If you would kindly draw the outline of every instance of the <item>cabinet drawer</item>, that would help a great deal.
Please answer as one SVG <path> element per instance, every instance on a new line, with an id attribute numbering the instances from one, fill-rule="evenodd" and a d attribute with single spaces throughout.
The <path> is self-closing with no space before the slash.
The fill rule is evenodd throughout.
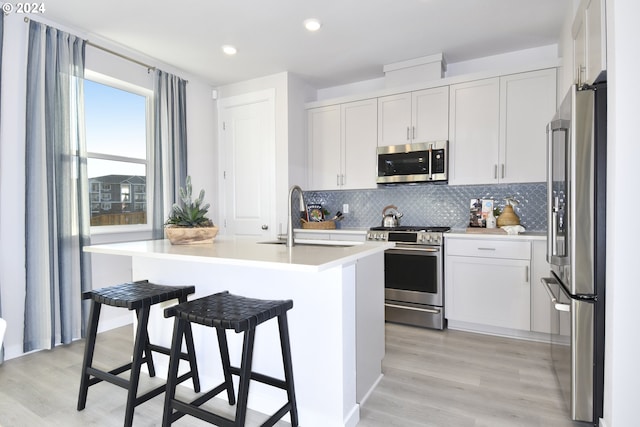
<path id="1" fill-rule="evenodd" d="M 447 239 L 446 246 L 446 251 L 447 255 L 467 256 L 476 257 L 494 258 L 517 259 L 529 260 L 531 255 L 531 247 L 529 241 L 509 241 L 481 239 L 466 240 L 462 239 Z"/>

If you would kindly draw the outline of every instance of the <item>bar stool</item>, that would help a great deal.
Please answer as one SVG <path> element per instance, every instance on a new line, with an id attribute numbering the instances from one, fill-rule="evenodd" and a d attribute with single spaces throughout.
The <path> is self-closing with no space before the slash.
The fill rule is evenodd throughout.
<path id="1" fill-rule="evenodd" d="M 272 426 L 289 411 L 291 419 L 291 426 L 298 427 L 298 419 L 286 312 L 294 306 L 292 300 L 281 300 L 277 301 L 254 299 L 234 295 L 225 291 L 165 309 L 164 317 L 175 317 L 162 426 L 166 427 L 186 414 L 222 427 L 244 427 L 246 417 L 249 382 L 253 380 L 286 390 L 288 402 L 266 421 L 261 426 Z M 192 322 L 216 329 L 224 376 L 224 382 L 189 403 L 176 399 L 175 395 L 177 380 L 179 350 L 181 346 L 183 333 Z M 278 322 L 285 381 L 252 371 L 252 360 L 256 326 L 276 316 Z M 235 419 L 230 419 L 200 408 L 207 401 L 226 390 L 230 406 L 236 404 L 232 374 L 239 376 L 239 388 Z M 233 329 L 237 333 L 244 332 L 241 368 L 231 366 L 225 329 Z"/>
<path id="2" fill-rule="evenodd" d="M 92 299 L 91 304 L 82 370 L 77 410 L 83 410 L 86 404 L 88 388 L 102 381 L 106 381 L 128 390 L 124 426 L 131 427 L 135 407 L 160 394 L 166 390 L 166 382 L 139 396 L 137 396 L 141 366 L 146 362 L 150 377 L 155 377 L 155 369 L 151 352 L 156 352 L 169 355 L 171 349 L 150 343 L 147 329 L 151 305 L 178 298 L 179 303 L 186 303 L 188 295 L 195 293 L 195 286 L 167 286 L 150 283 L 145 280 L 135 282 L 125 283 L 105 288 L 83 292 L 82 299 Z M 92 367 L 100 311 L 103 304 L 136 310 L 137 324 L 132 361 L 107 372 Z M 176 351 L 176 358 L 189 361 L 191 371 L 178 378 L 176 382 L 182 382 L 192 377 L 195 392 L 200 392 L 200 387 L 191 328 L 188 326 L 182 329 L 186 342 L 187 353 Z M 131 370 L 128 380 L 117 375 Z"/>

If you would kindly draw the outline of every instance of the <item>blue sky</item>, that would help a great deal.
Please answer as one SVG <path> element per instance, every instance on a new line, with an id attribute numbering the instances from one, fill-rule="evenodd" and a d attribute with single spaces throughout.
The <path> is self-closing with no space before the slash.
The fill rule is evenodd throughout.
<path id="1" fill-rule="evenodd" d="M 84 81 L 85 106 L 85 115 L 87 151 L 137 158 L 146 158 L 146 101 L 145 97 L 88 80 Z M 90 177 L 112 174 L 144 174 L 144 166 L 107 161 L 90 159 L 88 172 Z"/>

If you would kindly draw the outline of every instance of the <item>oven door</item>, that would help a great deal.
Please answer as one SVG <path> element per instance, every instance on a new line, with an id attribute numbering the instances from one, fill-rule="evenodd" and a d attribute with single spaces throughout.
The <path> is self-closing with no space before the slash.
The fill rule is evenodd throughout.
<path id="1" fill-rule="evenodd" d="M 441 307 L 443 303 L 443 264 L 441 247 L 424 247 L 399 246 L 385 251 L 385 299 L 390 300 L 411 303 L 437 306 Z"/>

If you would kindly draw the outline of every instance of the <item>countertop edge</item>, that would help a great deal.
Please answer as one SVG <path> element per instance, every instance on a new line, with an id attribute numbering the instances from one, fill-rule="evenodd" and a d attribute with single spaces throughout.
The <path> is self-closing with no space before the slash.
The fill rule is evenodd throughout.
<path id="1" fill-rule="evenodd" d="M 478 239 L 494 239 L 515 240 L 546 240 L 547 237 L 546 232 L 526 232 L 522 234 L 515 235 L 484 233 L 470 233 L 463 230 L 452 230 L 444 234 L 445 238 L 455 238 Z"/>
<path id="2" fill-rule="evenodd" d="M 304 272 L 319 272 L 343 265 L 348 265 L 360 259 L 394 246 L 394 243 L 364 243 L 356 246 L 357 252 L 344 255 L 320 264 L 311 264 L 266 260 L 186 253 L 178 253 L 182 248 L 169 246 L 165 243 L 164 247 L 174 248 L 174 252 L 169 253 L 159 248 L 145 248 L 142 244 L 153 245 L 153 242 L 162 243 L 162 240 L 155 241 L 154 240 L 120 243 L 102 244 L 87 246 L 83 249 L 85 252 L 110 255 L 126 256 L 192 262 L 198 262 L 212 264 L 262 268 Z M 197 250 L 197 245 L 186 245 L 183 250 L 188 251 Z"/>

